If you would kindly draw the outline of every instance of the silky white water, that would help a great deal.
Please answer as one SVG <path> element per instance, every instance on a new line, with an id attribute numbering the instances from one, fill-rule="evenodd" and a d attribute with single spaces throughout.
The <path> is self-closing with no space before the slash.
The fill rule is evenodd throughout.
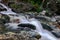
<path id="1" fill-rule="evenodd" d="M 49 40 L 57 40 L 51 33 L 46 30 L 43 29 L 41 24 L 40 21 L 39 21 L 35 19 L 34 18 L 29 21 L 28 20 L 21 17 L 19 18 L 21 22 L 22 23 L 28 23 L 32 24 L 36 26 L 36 30 L 40 35 L 45 37 Z M 6 14 L 15 14 L 15 13 L 11 11 L 12 10 L 1 3 L 0 4 L 1 5 L 8 10 L 6 11 L 1 12 L 1 13 Z M 15 28 L 13 29 L 17 28 L 17 26 L 15 23 L 15 25 L 12 25 L 9 27 L 16 26 L 12 28 Z M 15 18 L 16 18 L 16 17 L 15 16 Z"/>
<path id="2" fill-rule="evenodd" d="M 46 37 L 48 40 L 57 40 L 57 38 L 56 38 L 48 31 L 43 29 L 41 23 L 35 19 L 31 19 L 31 23 L 35 25 L 36 27 L 37 32 L 42 36 Z"/>

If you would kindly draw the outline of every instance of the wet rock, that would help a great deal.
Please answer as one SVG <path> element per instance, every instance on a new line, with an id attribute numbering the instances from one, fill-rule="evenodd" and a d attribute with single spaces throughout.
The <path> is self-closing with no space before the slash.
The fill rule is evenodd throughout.
<path id="1" fill-rule="evenodd" d="M 17 26 L 21 27 L 25 27 L 23 28 L 27 27 L 32 29 L 35 30 L 37 28 L 33 25 L 31 24 L 20 24 Z"/>
<path id="2" fill-rule="evenodd" d="M 35 36 L 35 38 L 40 39 L 41 37 L 42 36 L 39 35 Z"/>
<path id="3" fill-rule="evenodd" d="M 1 40 L 2 40 L 2 38 L 5 40 L 7 39 L 9 40 L 11 39 L 11 40 L 39 40 L 39 38 L 42 38 L 37 35 L 36 37 L 31 36 L 30 32 L 27 32 L 27 31 L 21 31 L 20 33 L 7 32 L 9 33 L 3 34 L 0 36 Z M 2 36 L 3 36 L 3 37 Z M 37 36 L 38 36 L 38 37 Z M 2 37 L 2 38 L 1 37 Z"/>
<path id="4" fill-rule="evenodd" d="M 37 32 L 29 31 L 21 31 L 21 34 L 29 37 L 32 38 L 40 39 L 41 38 L 41 34 L 40 36 Z"/>
<path id="5" fill-rule="evenodd" d="M 7 32 L 6 26 L 4 24 L 0 24 L 0 34 Z"/>
<path id="6" fill-rule="evenodd" d="M 9 22 L 10 21 L 10 17 L 7 15 L 1 13 L 0 16 L 0 23 L 3 23 L 4 24 Z"/>

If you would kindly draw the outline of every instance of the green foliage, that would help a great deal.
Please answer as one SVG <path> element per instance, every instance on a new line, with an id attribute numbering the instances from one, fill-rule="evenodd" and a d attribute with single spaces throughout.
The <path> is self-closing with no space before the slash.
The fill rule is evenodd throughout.
<path id="1" fill-rule="evenodd" d="M 21 7 L 16 4 L 12 4 L 11 3 L 10 7 L 17 9 Z"/>
<path id="2" fill-rule="evenodd" d="M 43 10 L 41 9 L 43 9 L 41 5 L 42 5 L 42 0 L 30 0 L 29 2 L 32 6 L 33 4 L 33 6 L 36 10 L 36 12 L 39 12 Z M 33 11 L 33 10 L 32 9 L 32 11 Z"/>
<path id="3" fill-rule="evenodd" d="M 60 3 L 60 0 L 57 0 L 58 3 Z"/>
<path id="4" fill-rule="evenodd" d="M 36 9 L 35 12 L 40 12 L 42 9 L 42 5 L 41 7 L 42 3 L 42 0 L 24 0 L 21 2 L 29 3 Z M 15 4 L 11 4 L 10 7 L 18 11 L 19 10 L 22 8 L 22 5 Z M 32 9 L 32 11 L 33 11 L 33 10 Z"/>
<path id="5" fill-rule="evenodd" d="M 57 10 L 58 10 L 55 6 L 57 1 L 57 3 L 60 3 L 60 0 L 54 0 L 56 1 L 52 0 L 24 0 L 20 2 L 25 3 L 27 3 L 25 4 L 30 3 L 35 9 L 35 12 L 41 12 L 43 10 L 53 11 L 52 10 L 55 12 Z M 22 5 L 13 4 L 9 5 L 16 10 L 20 10 L 20 8 L 23 8 Z M 30 10 L 33 11 L 34 11 L 34 10 Z M 43 1 L 44 1 L 44 2 L 43 3 Z M 52 2 L 52 3 L 51 4 L 51 2 Z"/>
<path id="6" fill-rule="evenodd" d="M 32 4 L 36 4 L 40 5 L 42 2 L 42 0 L 30 0 L 29 2 Z"/>

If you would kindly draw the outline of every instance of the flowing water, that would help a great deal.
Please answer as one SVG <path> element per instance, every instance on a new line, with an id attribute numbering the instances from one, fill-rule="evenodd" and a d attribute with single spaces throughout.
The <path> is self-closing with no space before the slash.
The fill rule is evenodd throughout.
<path id="1" fill-rule="evenodd" d="M 13 9 L 8 8 L 8 7 L 1 3 L 0 4 L 2 7 L 3 8 L 4 8 L 8 11 L 0 11 L 2 14 L 7 14 L 5 15 L 12 14 L 17 14 L 11 10 Z"/>
<path id="2" fill-rule="evenodd" d="M 43 29 L 41 24 L 40 21 L 38 21 L 35 19 L 34 18 L 29 21 L 26 19 L 21 17 L 19 18 L 22 24 L 23 23 L 28 23 L 32 24 L 36 26 L 36 31 L 42 36 L 46 38 L 48 39 L 46 40 L 57 40 L 51 33 Z M 13 14 L 15 12 L 10 11 L 12 10 L 8 8 L 2 4 L 0 2 L 0 5 L 3 5 L 3 7 L 7 9 L 9 11 L 3 12 L 2 13 L 6 14 L 10 13 Z M 16 18 L 16 17 L 15 16 L 15 18 Z M 17 27 L 16 26 L 16 28 L 17 28 Z"/>
<path id="3" fill-rule="evenodd" d="M 48 39 L 46 40 L 58 40 L 48 31 L 43 29 L 41 23 L 35 19 L 32 19 L 31 22 L 33 24 L 36 26 L 36 30 L 40 35 L 45 37 L 46 38 Z"/>

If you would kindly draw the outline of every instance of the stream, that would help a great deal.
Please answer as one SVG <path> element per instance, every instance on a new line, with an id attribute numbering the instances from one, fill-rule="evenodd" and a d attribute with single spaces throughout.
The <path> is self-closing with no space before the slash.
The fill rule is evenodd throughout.
<path id="1" fill-rule="evenodd" d="M 23 16 L 16 17 L 14 16 L 14 19 L 20 19 L 20 23 L 27 23 L 35 25 L 36 29 L 35 31 L 37 31 L 41 36 L 46 38 L 48 40 L 56 40 L 58 39 L 53 36 L 55 35 L 52 35 L 52 33 L 48 31 L 43 29 L 41 24 L 40 21 L 39 21 L 36 19 L 35 18 L 27 19 Z M 14 12 L 11 11 L 11 9 L 0 3 L 0 5 L 2 5 L 5 9 L 6 7 L 7 11 L 3 11 L 0 13 L 8 15 L 10 14 L 13 14 L 15 15 L 16 13 L 14 14 Z M 14 26 L 16 27 L 12 27 L 15 29 L 18 28 L 18 27 L 16 23 L 11 23 L 10 25 L 11 27 Z M 45 39 L 44 38 L 44 40 L 45 40 Z"/>

